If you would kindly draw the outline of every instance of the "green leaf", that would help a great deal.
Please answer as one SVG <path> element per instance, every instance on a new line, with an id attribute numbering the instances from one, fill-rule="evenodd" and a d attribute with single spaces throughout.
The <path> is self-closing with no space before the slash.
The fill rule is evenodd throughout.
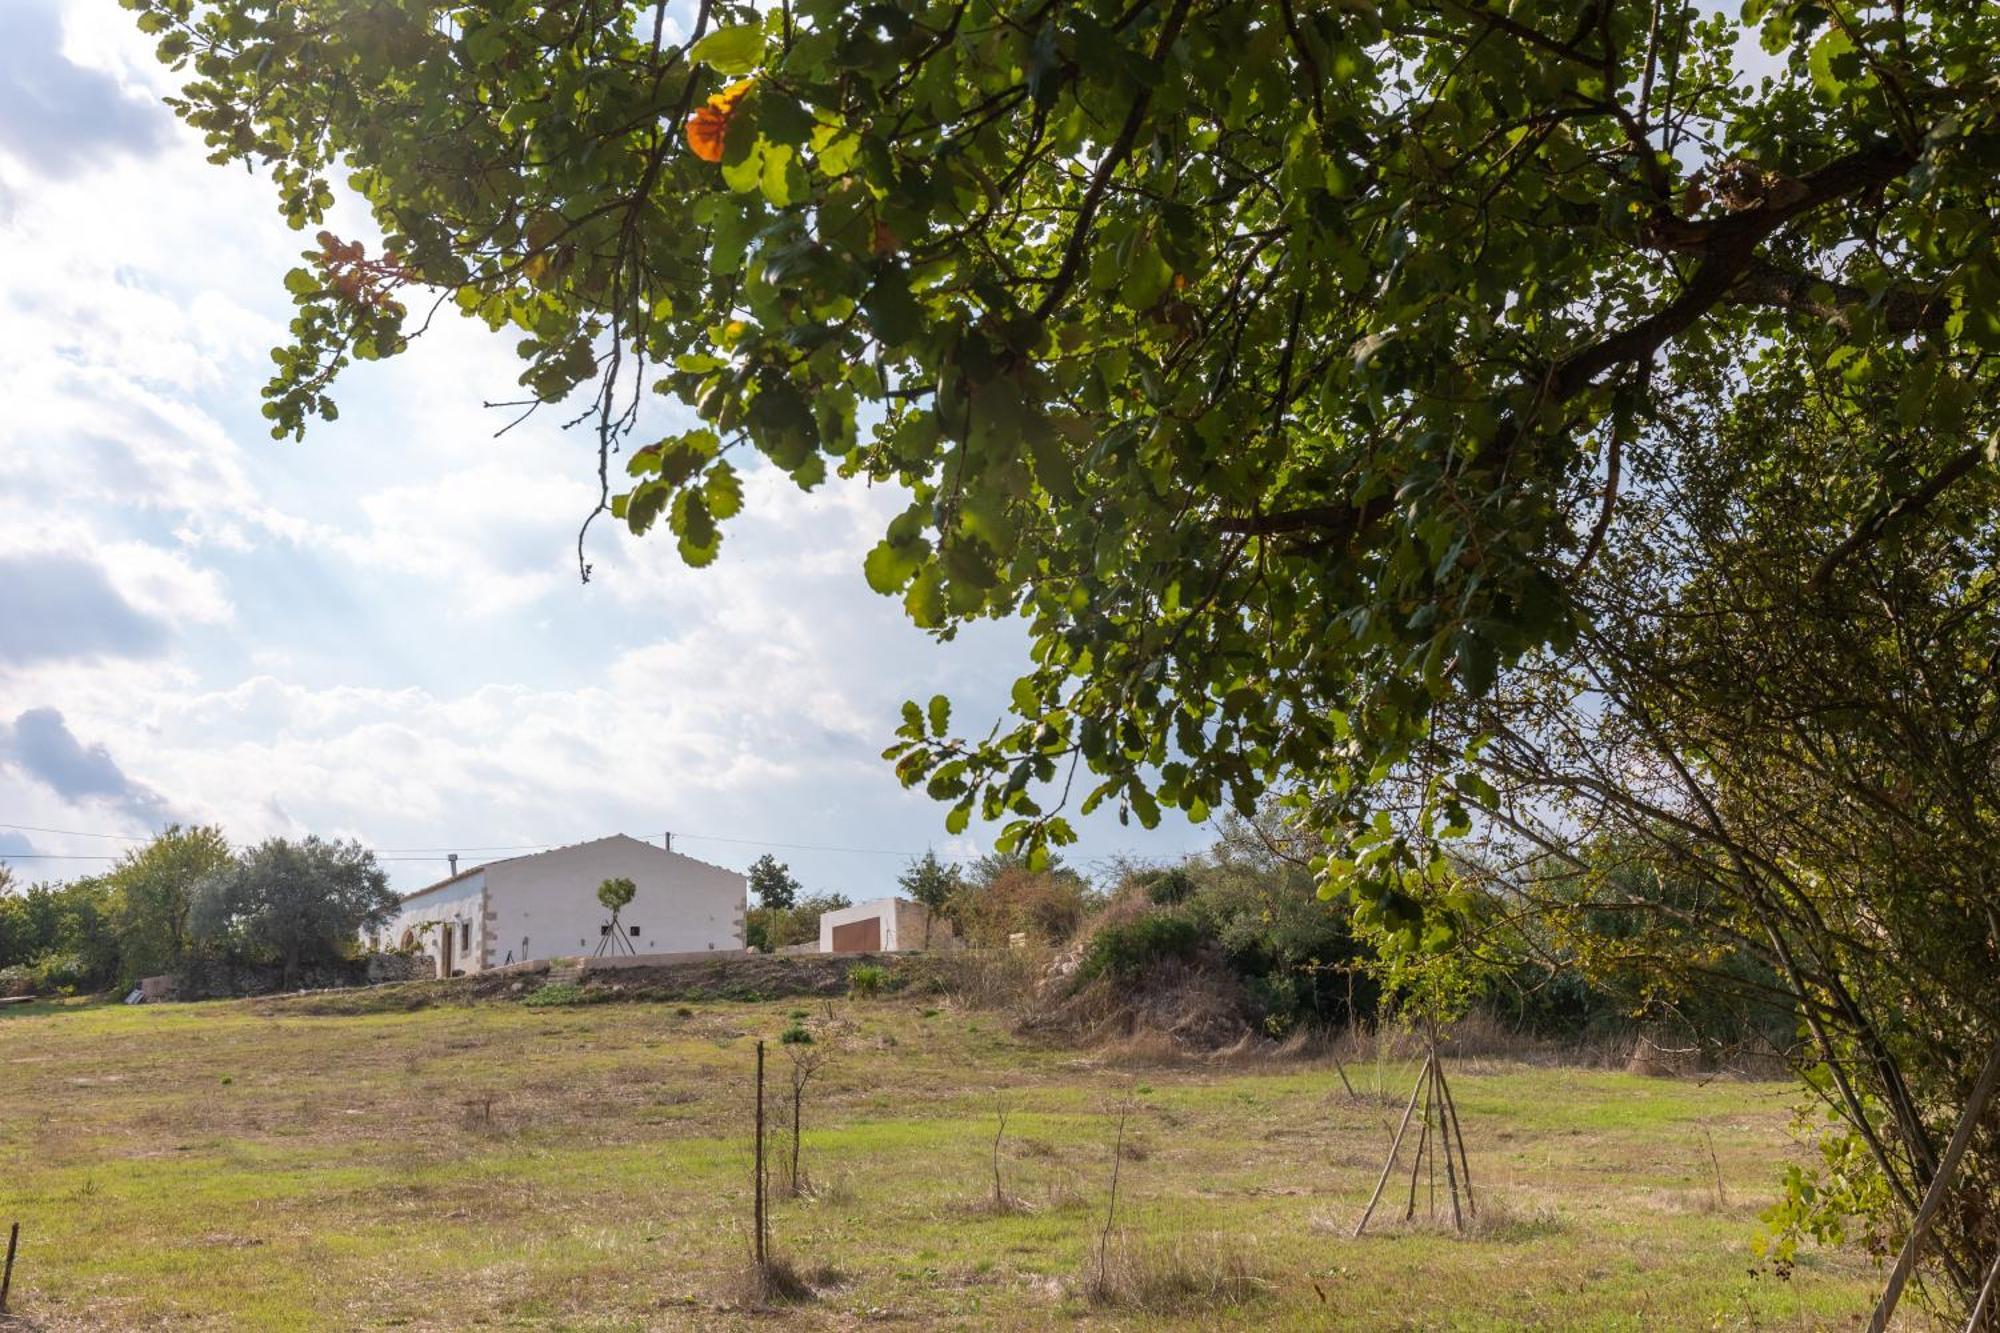
<path id="1" fill-rule="evenodd" d="M 902 591 L 929 555 L 930 543 L 922 537 L 907 542 L 882 541 L 871 549 L 864 563 L 865 576 L 872 590 L 885 595 L 892 595 Z"/>
<path id="2" fill-rule="evenodd" d="M 813 130 L 811 140 L 818 169 L 828 178 L 835 178 L 848 174 L 861 148 L 861 136 L 856 132 L 843 126 L 822 124 Z"/>
<path id="3" fill-rule="evenodd" d="M 909 290 L 907 275 L 899 269 L 892 269 L 882 274 L 861 304 L 875 335 L 886 345 L 894 347 L 904 345 L 923 331 L 923 308 Z"/>
<path id="4" fill-rule="evenodd" d="M 704 498 L 711 513 L 719 520 L 728 520 L 741 512 L 743 501 L 743 490 L 740 477 L 735 468 L 724 460 L 718 460 L 707 471 L 704 486 Z"/>
<path id="5" fill-rule="evenodd" d="M 1841 26 L 1833 25 L 1809 48 L 1808 67 L 1815 85 L 1830 97 L 1841 97 L 1858 66 L 1852 41 Z"/>
<path id="6" fill-rule="evenodd" d="M 945 737 L 948 733 L 951 707 L 949 699 L 941 694 L 933 696 L 928 705 L 928 714 L 932 735 L 939 738 Z"/>
<path id="7" fill-rule="evenodd" d="M 944 624 L 949 610 L 943 587 L 942 573 L 936 562 L 924 565 L 904 595 L 906 612 L 915 624 L 923 628 L 938 628 Z"/>
<path id="8" fill-rule="evenodd" d="M 726 75 L 742 75 L 758 67 L 764 49 L 765 39 L 761 26 L 754 23 L 721 28 L 709 34 L 690 49 L 689 56 L 694 62 L 704 63 Z"/>

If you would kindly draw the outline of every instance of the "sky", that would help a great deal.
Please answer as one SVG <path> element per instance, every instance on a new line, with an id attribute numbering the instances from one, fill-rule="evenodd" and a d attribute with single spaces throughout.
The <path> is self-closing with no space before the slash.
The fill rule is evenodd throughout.
<path id="1" fill-rule="evenodd" d="M 370 845 L 404 892 L 443 876 L 449 850 L 465 863 L 625 831 L 739 870 L 768 849 L 813 890 L 879 897 L 911 854 L 978 855 L 996 829 L 946 835 L 942 807 L 900 787 L 883 759 L 903 699 L 950 694 L 960 726 L 981 732 L 1028 661 L 1018 624 L 982 625 L 940 646 L 865 585 L 861 558 L 904 501 L 897 490 L 834 481 L 808 495 L 768 468 L 748 474 L 746 509 L 708 570 L 683 568 L 668 537 L 635 538 L 606 519 L 591 530 L 589 585 L 576 577 L 574 536 L 594 497 L 594 436 L 563 432 L 550 412 L 496 437 L 508 418 L 480 404 L 520 396 L 507 338 L 445 317 L 402 358 L 350 368 L 335 389 L 341 415 L 296 442 L 270 439 L 258 396 L 292 309 L 280 279 L 312 241 L 282 224 L 268 180 L 207 163 L 199 139 L 159 103 L 172 78 L 114 0 L 3 0 L 0 30 L 0 328 L 0 855 L 21 882 L 90 874 L 170 821 L 219 823 L 238 844 L 315 833 Z M 1171 815 L 1152 833 L 1103 811 L 1078 823 L 1075 864 L 1166 859 L 1207 844 L 1211 833 Z M 343 203 L 334 231 L 369 237 L 367 218 Z M 661 435 L 681 424 L 663 402 L 643 423 Z"/>

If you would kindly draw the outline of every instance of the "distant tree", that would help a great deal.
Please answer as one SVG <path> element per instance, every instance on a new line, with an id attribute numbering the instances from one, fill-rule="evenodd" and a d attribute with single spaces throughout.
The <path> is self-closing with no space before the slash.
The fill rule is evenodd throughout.
<path id="1" fill-rule="evenodd" d="M 753 862 L 748 875 L 750 888 L 762 906 L 787 911 L 797 902 L 801 884 L 790 872 L 787 864 L 766 853 Z"/>
<path id="2" fill-rule="evenodd" d="M 970 887 L 981 889 L 989 887 L 1004 876 L 1014 872 L 1027 872 L 1032 869 L 1028 853 L 1021 851 L 995 851 L 977 857 L 963 874 Z M 1058 852 L 1050 850 L 1041 866 L 1033 872 L 1084 884 L 1084 877 L 1064 861 Z"/>
<path id="3" fill-rule="evenodd" d="M 196 896 L 192 918 L 196 937 L 220 941 L 282 965 L 284 984 L 293 985 L 303 964 L 335 960 L 348 954 L 360 931 L 380 926 L 391 917 L 397 902 L 372 854 L 354 842 L 326 841 L 314 836 L 297 843 L 273 838 L 242 854 L 234 863 L 205 882 Z"/>
<path id="4" fill-rule="evenodd" d="M 92 876 L 62 884 L 37 883 L 23 890 L 0 893 L 0 968 L 28 967 L 35 975 L 30 987 L 38 991 L 92 991 L 115 983 L 119 970 L 118 942 L 110 924 L 115 895 L 106 877 Z"/>
<path id="5" fill-rule="evenodd" d="M 899 889 L 906 895 L 927 909 L 924 930 L 924 946 L 929 947 L 932 918 L 948 910 L 964 886 L 964 877 L 960 866 L 942 862 L 932 850 L 927 850 L 923 857 L 911 861 L 897 881 Z"/>
<path id="6" fill-rule="evenodd" d="M 746 946 L 768 951 L 816 941 L 819 935 L 819 919 L 825 913 L 853 905 L 846 896 L 837 893 L 806 894 L 791 905 L 783 908 L 762 906 L 750 910 L 746 916 Z"/>
<path id="7" fill-rule="evenodd" d="M 192 944 L 191 909 L 199 885 L 232 864 L 232 852 L 221 830 L 207 825 L 185 829 L 172 825 L 144 847 L 127 853 L 107 877 L 116 896 L 111 919 L 118 946 L 122 976 L 126 980 L 173 971 L 185 962 Z"/>

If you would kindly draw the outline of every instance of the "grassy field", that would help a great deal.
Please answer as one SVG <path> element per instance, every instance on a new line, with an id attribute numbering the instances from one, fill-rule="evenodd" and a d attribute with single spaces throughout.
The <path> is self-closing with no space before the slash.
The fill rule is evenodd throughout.
<path id="1" fill-rule="evenodd" d="M 0 1010 L 0 1217 L 25 1223 L 13 1307 L 22 1328 L 326 1329 L 855 1327 L 1094 1327 L 1702 1329 L 1856 1327 L 1878 1279 L 1865 1255 L 1810 1253 L 1787 1280 L 1753 1272 L 1747 1244 L 1790 1143 L 1790 1086 L 1725 1080 L 1705 1084 L 1468 1058 L 1449 1065 L 1485 1217 L 1471 1237 L 1399 1218 L 1357 1241 L 1348 1234 L 1375 1178 L 1414 1068 L 1385 1060 L 1352 1069 L 1363 1095 L 1348 1099 L 1328 1066 L 1301 1062 L 1117 1064 L 1021 1042 L 998 1015 L 903 1000 L 532 1007 L 500 1001 L 408 1012 L 312 1015 L 295 1002 Z M 832 1061 L 806 1103 L 805 1163 L 813 1191 L 774 1205 L 773 1245 L 814 1278 L 812 1299 L 774 1311 L 744 1301 L 754 1039 L 775 1036 L 802 1012 Z M 1091 1300 L 1119 1101 L 1130 1101 L 1109 1265 L 1145 1296 L 1108 1304 Z M 996 1109 L 1009 1110 L 998 1159 L 1011 1209 L 991 1207 Z M 788 1049 L 772 1042 L 772 1081 L 784 1084 Z"/>

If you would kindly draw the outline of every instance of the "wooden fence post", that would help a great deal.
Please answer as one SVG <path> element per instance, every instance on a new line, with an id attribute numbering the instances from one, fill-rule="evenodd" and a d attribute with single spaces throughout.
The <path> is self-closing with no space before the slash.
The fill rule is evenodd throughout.
<path id="1" fill-rule="evenodd" d="M 765 1042 L 759 1039 L 756 1048 L 756 1094 L 754 1168 L 754 1246 L 756 1263 L 760 1272 L 767 1266 L 767 1230 L 765 1176 Z"/>
<path id="2" fill-rule="evenodd" d="M 19 1221 L 11 1223 L 4 1265 L 4 1269 L 0 1271 L 0 1314 L 4 1314 L 7 1308 L 7 1304 L 15 1262 L 20 1226 Z"/>

